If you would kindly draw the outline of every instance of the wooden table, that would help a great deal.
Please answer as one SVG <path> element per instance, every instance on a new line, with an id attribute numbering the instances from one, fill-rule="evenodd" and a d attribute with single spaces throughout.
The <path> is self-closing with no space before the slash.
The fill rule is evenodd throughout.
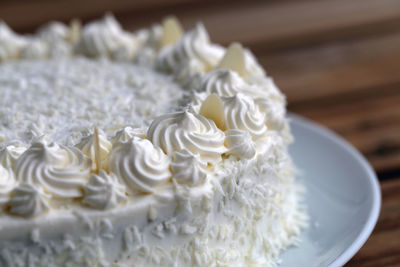
<path id="1" fill-rule="evenodd" d="M 52 19 L 68 22 L 72 17 L 80 17 L 84 22 L 101 16 L 106 11 L 112 11 L 127 29 L 134 30 L 160 20 L 171 13 L 177 15 L 187 30 L 200 20 L 204 22 L 214 42 L 226 45 L 234 41 L 239 41 L 251 49 L 288 98 L 288 110 L 307 117 L 330 128 L 348 140 L 363 153 L 375 169 L 380 179 L 383 196 L 382 211 L 376 228 L 366 244 L 347 266 L 400 266 L 400 80 L 400 1 L 396 0 L 291 0 L 262 1 L 210 0 L 171 0 L 167 1 L 151 0 L 116 0 L 112 1 L 98 0 L 72 0 L 68 1 L 50 0 L 2 0 L 0 4 L 0 17 L 19 32 L 27 32 Z"/>

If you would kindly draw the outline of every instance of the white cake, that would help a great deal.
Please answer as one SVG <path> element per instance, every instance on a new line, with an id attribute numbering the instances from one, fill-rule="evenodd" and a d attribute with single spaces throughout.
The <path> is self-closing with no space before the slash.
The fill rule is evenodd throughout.
<path id="1" fill-rule="evenodd" d="M 0 23 L 0 200 L 2 212 L 0 216 L 0 266 L 167 266 L 176 267 L 199 266 L 278 266 L 280 251 L 299 242 L 299 234 L 306 224 L 306 216 L 301 200 L 303 188 L 294 178 L 294 168 L 288 153 L 288 146 L 292 140 L 285 112 L 285 98 L 249 51 L 236 43 L 227 48 L 211 43 L 204 27 L 199 23 L 191 31 L 183 32 L 178 22 L 172 18 L 150 28 L 133 33 L 124 31 L 111 15 L 82 27 L 76 20 L 70 24 L 50 23 L 31 36 L 20 36 L 10 30 L 4 23 Z"/>

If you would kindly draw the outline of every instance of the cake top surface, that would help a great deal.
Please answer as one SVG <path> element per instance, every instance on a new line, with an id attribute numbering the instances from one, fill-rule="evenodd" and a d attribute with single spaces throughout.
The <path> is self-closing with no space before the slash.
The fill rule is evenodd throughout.
<path id="1" fill-rule="evenodd" d="M 71 58 L 15 61 L 0 65 L 0 123 L 3 127 L 0 133 L 0 140 L 5 143 L 17 140 L 25 144 L 29 144 L 43 135 L 49 142 L 53 141 L 65 145 L 74 145 L 96 125 L 107 136 L 113 136 L 116 131 L 126 126 L 141 127 L 147 127 L 153 118 L 158 115 L 173 111 L 178 108 L 178 100 L 182 98 L 184 92 L 178 84 L 174 82 L 172 76 L 160 73 L 148 68 L 125 62 L 114 62 L 104 59 L 88 59 L 81 56 Z"/>
<path id="2" fill-rule="evenodd" d="M 118 207 L 122 208 L 133 199 L 147 199 L 165 194 L 173 198 L 177 185 L 190 188 L 193 195 L 209 192 L 213 174 L 224 165 L 227 159 L 240 161 L 244 164 L 266 150 L 277 138 L 285 143 L 290 142 L 290 135 L 285 117 L 285 98 L 248 50 L 235 43 L 227 49 L 211 42 L 202 24 L 197 24 L 191 31 L 183 32 L 175 19 L 168 19 L 162 24 L 133 33 L 124 31 L 115 19 L 108 15 L 104 19 L 82 26 L 75 20 L 69 26 L 59 23 L 50 23 L 31 36 L 19 36 L 0 22 L 0 198 L 6 215 L 27 218 L 50 215 L 49 211 L 61 209 L 92 210 L 106 210 Z"/>

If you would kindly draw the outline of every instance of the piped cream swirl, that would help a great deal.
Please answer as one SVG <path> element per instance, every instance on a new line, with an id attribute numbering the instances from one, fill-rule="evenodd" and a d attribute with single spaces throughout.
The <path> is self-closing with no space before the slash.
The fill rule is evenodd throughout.
<path id="1" fill-rule="evenodd" d="M 256 153 L 256 148 L 255 144 L 252 139 L 251 135 L 246 131 L 241 130 L 237 129 L 230 129 L 225 132 L 226 135 L 225 144 L 227 146 L 228 150 L 226 154 L 235 156 L 241 159 L 249 159 L 254 157 Z"/>
<path id="2" fill-rule="evenodd" d="M 226 97 L 222 98 L 223 104 L 224 106 L 225 124 L 227 130 L 232 129 L 238 129 L 246 131 L 255 139 L 265 136 L 267 129 L 265 122 L 265 114 L 260 109 L 254 102 L 252 98 L 241 93 L 239 93 L 233 97 Z"/>
<path id="3" fill-rule="evenodd" d="M 36 39 L 30 39 L 22 49 L 21 52 L 21 57 L 27 59 L 40 59 L 47 58 L 49 55 L 49 44 L 45 41 L 38 38 L 34 38 Z"/>
<path id="4" fill-rule="evenodd" d="M 41 38 L 50 41 L 67 41 L 68 38 L 69 40 L 70 31 L 68 27 L 64 24 L 59 22 L 50 22 L 49 24 L 45 25 L 39 29 L 38 34 Z"/>
<path id="5" fill-rule="evenodd" d="M 1 165 L 7 168 L 13 168 L 15 162 L 21 154 L 26 151 L 26 147 L 18 145 L 8 145 L 1 149 L 0 150 L 0 165 Z"/>
<path id="6" fill-rule="evenodd" d="M 215 93 L 220 96 L 229 97 L 233 96 L 242 91 L 246 86 L 246 84 L 242 78 L 235 72 L 230 70 L 224 69 L 216 69 L 211 72 L 207 73 L 204 77 L 199 87 L 200 91 L 203 91 L 209 94 Z"/>
<path id="7" fill-rule="evenodd" d="M 32 184 L 20 184 L 12 193 L 12 198 L 8 201 L 6 209 L 9 213 L 20 216 L 25 217 L 33 217 L 38 215 L 48 210 L 49 210 L 49 206 L 48 201 L 50 199 L 50 195 L 46 194 L 40 186 L 36 186 Z"/>
<path id="8" fill-rule="evenodd" d="M 13 168 L 14 168 L 14 164 L 17 159 L 26 149 L 25 147 L 21 146 L 8 145 L 0 150 L 0 203 L 8 199 L 9 193 L 14 189 L 17 184 L 14 173 Z"/>
<path id="9" fill-rule="evenodd" d="M 118 131 L 112 139 L 112 144 L 115 145 L 119 143 L 126 143 L 131 141 L 135 136 L 141 138 L 146 138 L 146 130 L 148 129 L 142 128 L 133 128 L 128 126 Z"/>
<path id="10" fill-rule="evenodd" d="M 174 177 L 179 183 L 183 183 L 191 185 L 196 185 L 200 184 L 204 182 L 207 176 L 207 170 L 206 172 L 207 164 L 201 161 L 199 154 L 193 154 L 186 149 L 179 152 L 175 152 L 174 159 L 171 164 L 172 170 Z"/>
<path id="11" fill-rule="evenodd" d="M 48 144 L 41 142 L 35 143 L 18 158 L 14 167 L 17 181 L 23 183 L 34 185 L 42 186 L 45 192 L 50 193 L 53 197 L 69 198 L 82 197 L 82 186 L 89 180 L 90 174 L 91 160 L 85 156 L 76 148 L 59 145 L 55 143 Z"/>
<path id="12" fill-rule="evenodd" d="M 196 73 L 204 73 L 209 71 L 214 68 L 222 57 L 224 52 L 224 48 L 210 43 L 209 37 L 207 32 L 202 24 L 198 23 L 195 28 L 183 35 L 176 44 L 168 46 L 162 50 L 160 52 L 157 59 L 157 67 L 161 70 L 176 74 L 179 79 L 184 79 Z"/>
<path id="13" fill-rule="evenodd" d="M 52 22 L 40 28 L 37 35 L 39 36 L 39 38 L 47 43 L 49 47 L 49 56 L 55 58 L 64 57 L 69 57 L 72 53 L 72 43 L 71 45 L 72 38 L 72 31 L 69 27 L 62 23 L 58 22 Z"/>
<path id="14" fill-rule="evenodd" d="M 92 161 L 92 170 L 96 170 L 97 169 L 95 157 L 95 147 L 94 136 L 93 134 L 91 135 L 83 138 L 80 143 L 75 146 L 80 149 L 83 153 L 85 156 L 89 157 Z M 100 160 L 101 162 L 105 160 L 108 154 L 111 150 L 112 149 L 112 145 L 105 135 L 101 134 L 99 134 Z"/>
<path id="15" fill-rule="evenodd" d="M 146 193 L 152 193 L 160 186 L 167 182 L 171 177 L 171 173 L 169 169 L 170 163 L 170 159 L 159 147 L 155 147 L 149 140 L 136 137 L 133 137 L 130 142 L 120 143 L 114 147 L 109 156 L 109 167 L 111 172 L 115 174 L 118 178 L 130 188 L 133 193 L 143 192 Z"/>
<path id="16" fill-rule="evenodd" d="M 266 114 L 265 121 L 270 130 L 282 130 L 284 126 L 286 109 L 285 108 L 286 102 L 284 97 L 278 89 L 272 79 L 268 77 L 258 78 L 254 78 L 245 79 L 239 76 L 236 72 L 225 69 L 217 69 L 205 75 L 198 89 L 202 93 L 195 93 L 192 102 L 195 110 L 199 110 L 200 106 L 207 96 L 214 93 L 222 97 L 233 97 L 240 93 L 250 97 L 253 99 L 255 104 L 259 107 L 260 111 Z"/>
<path id="17" fill-rule="evenodd" d="M 0 204 L 7 200 L 10 192 L 13 190 L 16 185 L 17 184 L 15 179 L 14 174 L 11 168 L 0 165 Z"/>
<path id="18" fill-rule="evenodd" d="M 207 162 L 214 163 L 221 161 L 221 154 L 225 152 L 224 140 L 225 136 L 223 132 L 219 129 L 217 127 L 213 121 L 193 112 L 188 110 L 188 111 L 166 114 L 155 119 L 150 126 L 147 135 L 154 145 L 160 147 L 168 155 L 173 156 L 174 152 L 186 149 L 194 154 L 199 154 L 201 159 Z"/>
<path id="19" fill-rule="evenodd" d="M 253 98 L 258 101 L 267 100 L 273 101 L 275 105 L 279 105 L 284 107 L 285 103 L 284 97 L 277 87 L 272 79 L 268 77 L 256 77 L 244 79 L 235 72 L 227 69 L 215 69 L 205 75 L 198 89 L 209 94 L 215 93 L 223 97 L 230 97 L 234 96 L 238 93 L 242 93 L 252 97 Z"/>
<path id="20" fill-rule="evenodd" d="M 24 38 L 18 35 L 11 30 L 4 22 L 0 21 L 0 62 L 10 59 L 14 59 L 19 57 L 21 49 L 25 45 L 26 41 Z"/>
<path id="21" fill-rule="evenodd" d="M 90 23 L 83 28 L 82 33 L 82 37 L 80 41 L 77 45 L 77 51 L 91 57 L 107 57 L 119 59 L 129 59 L 133 57 L 137 48 L 134 36 L 129 33 L 124 31 L 112 15 L 106 15 L 103 20 Z"/>
<path id="22" fill-rule="evenodd" d="M 105 170 L 101 170 L 99 174 L 93 174 L 88 184 L 84 188 L 84 199 L 82 200 L 83 204 L 87 205 L 93 208 L 100 209 L 108 209 L 114 207 L 121 202 L 127 199 L 125 192 L 125 186 L 119 182 L 117 177 L 112 173 L 108 174 Z"/>

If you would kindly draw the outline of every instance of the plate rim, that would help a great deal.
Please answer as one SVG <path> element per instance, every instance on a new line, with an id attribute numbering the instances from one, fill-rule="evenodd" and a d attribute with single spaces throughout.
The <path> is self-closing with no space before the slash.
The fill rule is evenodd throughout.
<path id="1" fill-rule="evenodd" d="M 327 266 L 332 267 L 340 267 L 347 263 L 362 247 L 370 236 L 376 225 L 380 212 L 382 200 L 380 185 L 376 174 L 374 170 L 367 160 L 355 147 L 342 137 L 330 129 L 300 115 L 288 111 L 288 117 L 291 124 L 295 123 L 317 133 L 330 140 L 350 154 L 365 170 L 367 174 L 365 178 L 371 188 L 373 202 L 371 209 L 368 215 L 368 219 L 362 228 L 358 236 L 354 240 L 352 244 L 348 247 L 334 260 Z"/>

